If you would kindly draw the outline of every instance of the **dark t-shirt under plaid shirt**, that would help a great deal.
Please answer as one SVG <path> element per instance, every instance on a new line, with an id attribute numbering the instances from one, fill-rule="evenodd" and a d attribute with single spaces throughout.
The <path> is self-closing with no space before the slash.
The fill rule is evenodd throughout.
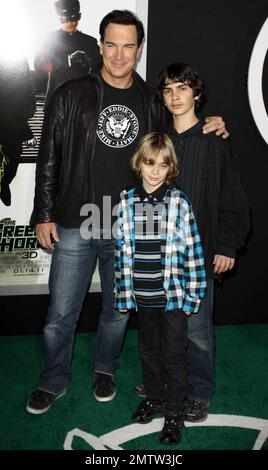
<path id="1" fill-rule="evenodd" d="M 138 306 L 147 307 L 162 308 L 166 306 L 166 298 L 163 286 L 163 282 L 161 262 L 161 234 L 160 230 L 161 222 L 161 218 L 164 202 L 164 198 L 169 187 L 165 184 L 149 195 L 141 186 L 136 188 L 134 196 L 134 213 L 135 235 L 134 272 L 134 278 L 133 283 L 135 298 Z"/>

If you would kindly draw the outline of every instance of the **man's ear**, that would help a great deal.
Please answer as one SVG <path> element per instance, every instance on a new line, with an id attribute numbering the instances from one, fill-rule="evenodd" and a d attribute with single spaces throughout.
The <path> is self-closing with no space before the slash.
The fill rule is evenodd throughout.
<path id="1" fill-rule="evenodd" d="M 139 59 L 141 55 L 143 47 L 143 43 L 142 43 L 137 50 L 137 59 Z"/>
<path id="2" fill-rule="evenodd" d="M 103 54 L 103 46 L 104 48 L 103 43 L 101 40 L 99 46 L 99 51 L 102 56 Z"/>

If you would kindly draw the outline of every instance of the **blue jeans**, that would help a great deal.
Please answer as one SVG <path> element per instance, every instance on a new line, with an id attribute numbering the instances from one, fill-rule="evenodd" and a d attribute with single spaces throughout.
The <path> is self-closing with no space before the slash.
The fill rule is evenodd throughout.
<path id="1" fill-rule="evenodd" d="M 203 299 L 198 313 L 191 315 L 188 319 L 188 352 L 189 358 L 188 381 L 188 400 L 198 400 L 208 402 L 211 398 L 214 392 L 215 386 L 214 355 L 214 337 L 213 314 L 214 286 L 214 280 L 208 277 L 207 282 L 207 291 L 206 295 Z"/>
<path id="2" fill-rule="evenodd" d="M 80 234 L 80 229 L 68 229 L 58 226 L 60 241 L 55 243 L 50 273 L 49 285 L 51 297 L 44 333 L 44 344 L 45 350 L 43 371 L 42 369 L 40 388 L 52 393 L 59 393 L 67 386 L 71 378 L 70 370 L 73 348 L 75 329 L 92 276 L 98 259 L 102 293 L 102 306 L 95 343 L 93 358 L 93 366 L 95 371 L 113 374 L 116 367 L 123 343 L 128 319 L 128 315 L 123 315 L 114 309 L 114 240 L 97 240 L 92 238 L 88 240 L 83 239 Z"/>

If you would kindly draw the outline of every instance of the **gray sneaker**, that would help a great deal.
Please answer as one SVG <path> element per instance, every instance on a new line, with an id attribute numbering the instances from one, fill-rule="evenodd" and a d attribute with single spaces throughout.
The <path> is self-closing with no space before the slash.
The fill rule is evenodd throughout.
<path id="1" fill-rule="evenodd" d="M 41 390 L 42 389 L 36 389 L 32 394 L 31 399 L 27 402 L 26 407 L 26 411 L 32 414 L 36 414 L 37 415 L 42 414 L 49 410 L 54 401 L 63 396 L 66 392 L 66 390 L 57 394 L 53 394 L 49 392 Z"/>
<path id="2" fill-rule="evenodd" d="M 116 388 L 114 380 L 112 375 L 104 373 L 99 372 L 95 372 L 95 378 L 93 386 L 94 394 L 95 399 L 100 402 L 107 402 L 113 400 L 116 394 Z"/>

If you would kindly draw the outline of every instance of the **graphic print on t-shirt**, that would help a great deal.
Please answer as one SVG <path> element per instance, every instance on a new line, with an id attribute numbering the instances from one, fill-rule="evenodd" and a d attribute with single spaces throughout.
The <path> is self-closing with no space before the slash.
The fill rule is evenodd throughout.
<path id="1" fill-rule="evenodd" d="M 139 125 L 137 117 L 128 107 L 121 105 L 112 105 L 103 109 L 99 117 L 98 123 L 97 134 L 102 143 L 110 147 L 121 148 L 128 146 L 136 139 L 139 131 Z"/>

